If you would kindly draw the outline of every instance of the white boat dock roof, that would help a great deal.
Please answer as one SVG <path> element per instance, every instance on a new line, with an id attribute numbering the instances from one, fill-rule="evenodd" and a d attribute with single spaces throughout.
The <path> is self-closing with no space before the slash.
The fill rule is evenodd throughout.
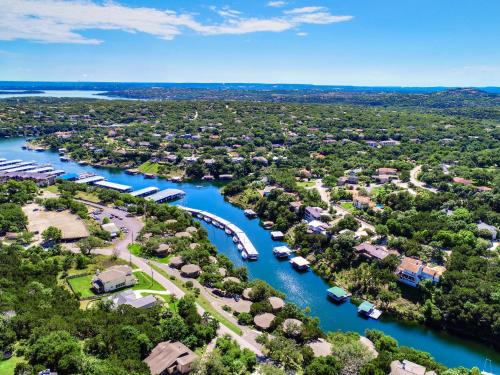
<path id="1" fill-rule="evenodd" d="M 273 248 L 273 252 L 274 251 L 281 254 L 289 254 L 293 251 L 287 246 L 283 245 L 284 246 L 278 246 Z"/>
<path id="2" fill-rule="evenodd" d="M 137 197 L 147 196 L 157 192 L 159 191 L 159 188 L 151 186 L 142 189 L 131 192 L 130 195 Z"/>
<path id="3" fill-rule="evenodd" d="M 0 171 L 3 171 L 13 169 L 19 167 L 36 164 L 34 163 L 36 162 L 16 162 L 18 163 L 1 166 L 0 167 Z"/>
<path id="4" fill-rule="evenodd" d="M 8 160 L 4 159 L 0 162 L 0 166 L 10 165 L 13 164 L 17 164 L 23 161 L 20 159 Z"/>
<path id="5" fill-rule="evenodd" d="M 78 184 L 84 184 L 86 183 L 90 184 L 99 181 L 104 180 L 104 177 L 100 176 L 92 176 L 85 178 L 74 181 Z"/>
<path id="6" fill-rule="evenodd" d="M 159 202 L 166 201 L 175 199 L 185 195 L 185 192 L 181 190 L 177 189 L 165 189 L 149 196 L 145 199 L 157 202 Z"/>
<path id="7" fill-rule="evenodd" d="M 95 186 L 99 186 L 99 187 L 112 189 L 123 192 L 129 191 L 133 188 L 131 186 L 115 183 L 104 180 L 99 180 L 94 183 Z"/>
<path id="8" fill-rule="evenodd" d="M 27 172 L 31 173 L 43 173 L 53 171 L 53 168 L 51 167 L 39 167 L 41 168 L 36 168 Z"/>
<path id="9" fill-rule="evenodd" d="M 10 169 L 4 170 L 4 172 L 17 172 L 26 171 L 30 171 L 37 168 L 37 165 L 27 164 L 21 163 L 21 164 L 15 167 Z"/>
<path id="10" fill-rule="evenodd" d="M 305 258 L 299 256 L 292 258 L 290 261 L 290 263 L 294 264 L 299 267 L 305 267 L 310 265 L 310 262 L 305 259 Z"/>
<path id="11" fill-rule="evenodd" d="M 57 176 L 62 175 L 66 173 L 64 170 L 53 170 L 55 171 L 51 171 L 46 174 L 51 175 L 55 175 Z"/>
<path id="12" fill-rule="evenodd" d="M 182 206 L 176 206 L 194 214 L 199 214 L 205 217 L 209 217 L 213 221 L 217 222 L 232 231 L 238 239 L 240 243 L 243 247 L 249 258 L 253 259 L 257 258 L 259 254 L 258 252 L 244 231 L 243 231 L 238 227 L 230 222 L 213 214 L 206 211 L 190 208 Z"/>

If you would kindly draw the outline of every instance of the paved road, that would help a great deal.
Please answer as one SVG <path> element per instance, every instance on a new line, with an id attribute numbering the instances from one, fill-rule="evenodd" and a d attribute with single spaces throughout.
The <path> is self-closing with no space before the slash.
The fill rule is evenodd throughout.
<path id="1" fill-rule="evenodd" d="M 422 165 L 418 165 L 410 171 L 410 181 L 413 185 L 426 190 L 436 193 L 438 192 L 437 189 L 433 188 L 426 187 L 425 183 L 418 180 L 417 178 L 421 171 Z"/>
<path id="2" fill-rule="evenodd" d="M 181 279 L 180 274 L 166 265 L 158 262 L 152 262 L 143 258 L 132 255 L 128 249 L 128 245 L 132 242 L 144 225 L 137 217 L 126 217 L 123 211 L 87 201 L 79 200 L 81 202 L 89 206 L 102 209 L 105 214 L 116 216 L 112 220 L 116 225 L 128 228 L 128 233 L 114 244 L 114 250 L 102 249 L 93 252 L 105 255 L 110 255 L 114 252 L 119 257 L 136 265 L 149 275 L 150 275 L 166 289 L 172 293 L 175 297 L 180 298 L 185 295 L 185 292 L 174 284 L 174 283 L 152 268 L 151 264 L 160 268 L 167 273 Z M 260 346 L 254 339 L 258 336 L 257 332 L 245 326 L 239 326 L 243 332 L 243 336 L 238 335 L 221 323 L 217 334 L 222 335 L 229 334 L 242 348 L 246 348 L 254 352 L 258 357 L 263 357 Z M 221 305 L 217 303 L 216 298 L 195 280 L 191 281 L 198 287 L 203 295 L 221 315 L 225 316 L 229 320 L 236 323 L 236 319 L 230 314 L 224 311 Z M 201 315 L 205 310 L 198 305 L 198 310 Z"/>
<path id="3" fill-rule="evenodd" d="M 329 208 L 331 207 L 335 209 L 337 213 L 341 215 L 342 217 L 346 215 L 350 214 L 350 212 L 339 205 L 331 202 L 329 193 L 326 188 L 323 184 L 322 179 L 317 179 L 315 182 L 315 187 L 318 191 L 322 200 L 327 204 Z M 355 218 L 361 226 L 360 230 L 361 229 L 368 229 L 371 231 L 375 232 L 375 227 L 371 224 L 356 217 Z"/>

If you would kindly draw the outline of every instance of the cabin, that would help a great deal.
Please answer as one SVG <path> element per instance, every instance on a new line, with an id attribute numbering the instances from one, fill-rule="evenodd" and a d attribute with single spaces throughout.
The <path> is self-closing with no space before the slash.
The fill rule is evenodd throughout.
<path id="1" fill-rule="evenodd" d="M 355 208 L 360 209 L 364 209 L 368 208 L 373 205 L 373 203 L 369 197 L 359 196 L 358 196 L 353 199 L 353 204 Z"/>
<path id="2" fill-rule="evenodd" d="M 321 234 L 326 234 L 326 229 L 328 229 L 328 225 L 318 220 L 312 220 L 314 221 L 310 221 L 307 225 L 309 230 L 310 230 L 314 233 Z"/>
<path id="3" fill-rule="evenodd" d="M 327 290 L 328 297 L 332 299 L 337 302 L 341 302 L 345 301 L 348 297 L 348 293 L 342 288 L 335 286 L 336 287 L 332 287 Z"/>
<path id="4" fill-rule="evenodd" d="M 294 268 L 300 271 L 304 271 L 308 270 L 310 266 L 310 262 L 305 259 L 305 258 L 298 256 L 291 259 L 290 262 Z"/>
<path id="5" fill-rule="evenodd" d="M 94 278 L 91 283 L 93 289 L 98 293 L 106 293 L 110 292 L 127 287 L 135 285 L 138 281 L 134 275 L 130 266 L 124 265 L 111 266 L 106 271 L 98 272 Z"/>
<path id="6" fill-rule="evenodd" d="M 381 260 L 385 259 L 388 256 L 392 254 L 399 254 L 394 250 L 388 250 L 385 246 L 375 245 L 371 244 L 367 242 L 364 242 L 354 247 L 354 249 L 358 254 L 358 255 L 370 260 L 372 259 Z"/>
<path id="7" fill-rule="evenodd" d="M 304 219 L 309 222 L 315 220 L 320 220 L 321 217 L 324 213 L 323 209 L 319 207 L 306 206 L 304 213 Z"/>
<path id="8" fill-rule="evenodd" d="M 156 375 L 185 374 L 189 373 L 193 368 L 194 363 L 198 358 L 198 356 L 183 344 L 180 342 L 160 342 L 151 352 L 148 357 L 143 360 L 149 367 L 151 374 Z"/>

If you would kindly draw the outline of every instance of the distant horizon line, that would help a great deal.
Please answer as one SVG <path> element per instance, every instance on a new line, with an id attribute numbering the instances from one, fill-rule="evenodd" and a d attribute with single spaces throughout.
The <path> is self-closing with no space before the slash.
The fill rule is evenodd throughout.
<path id="1" fill-rule="evenodd" d="M 170 84 L 177 85 L 226 85 L 230 86 L 239 85 L 255 85 L 278 86 L 301 86 L 318 87 L 373 88 L 409 88 L 446 89 L 477 89 L 500 88 L 500 86 L 491 85 L 485 86 L 467 86 L 455 85 L 451 86 L 443 85 L 395 85 L 391 84 L 383 85 L 364 85 L 342 84 L 326 84 L 304 83 L 289 83 L 275 82 L 271 83 L 265 82 L 215 82 L 177 81 L 78 81 L 67 80 L 55 81 L 33 80 L 0 80 L 0 85 L 5 84 L 27 84 L 31 83 L 48 84 L 54 83 L 55 84 L 130 84 L 135 85 L 139 84 L 146 85 L 153 85 L 157 84 L 162 85 L 166 85 Z"/>

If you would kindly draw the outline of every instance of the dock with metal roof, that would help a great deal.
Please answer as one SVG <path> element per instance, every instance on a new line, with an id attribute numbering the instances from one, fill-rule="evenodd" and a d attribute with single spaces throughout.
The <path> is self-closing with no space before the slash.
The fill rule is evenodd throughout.
<path id="1" fill-rule="evenodd" d="M 157 203 L 165 202 L 167 201 L 171 201 L 180 198 L 186 194 L 184 191 L 177 189 L 167 189 L 160 191 L 145 198 L 148 200 L 151 200 Z"/>
<path id="2" fill-rule="evenodd" d="M 27 162 L 25 163 L 21 163 L 14 167 L 6 170 L 3 171 L 5 172 L 19 172 L 32 170 L 38 168 L 38 166 L 34 163 Z"/>
<path id="3" fill-rule="evenodd" d="M 0 171 L 4 171 L 17 168 L 20 167 L 36 164 L 35 163 L 34 161 L 28 162 L 22 162 L 22 160 L 19 161 L 15 161 L 17 162 L 13 164 L 4 165 L 0 166 Z"/>
<path id="4" fill-rule="evenodd" d="M 130 186 L 117 183 L 110 182 L 103 179 L 98 181 L 94 182 L 94 185 L 103 188 L 112 189 L 121 192 L 128 192 L 132 190 L 132 187 Z"/>
<path id="5" fill-rule="evenodd" d="M 75 183 L 80 184 L 90 184 L 94 183 L 98 181 L 104 180 L 105 178 L 101 176 L 91 176 L 89 177 L 83 178 L 75 181 Z"/>
<path id="6" fill-rule="evenodd" d="M 130 195 L 137 197 L 145 197 L 153 194 L 159 191 L 159 188 L 153 186 L 149 186 L 151 187 L 148 187 L 131 192 Z"/>
<path id="7" fill-rule="evenodd" d="M 248 237 L 245 232 L 235 225 L 230 222 L 211 213 L 206 211 L 191 208 L 182 206 L 176 206 L 182 209 L 187 211 L 201 219 L 209 218 L 212 223 L 217 223 L 223 229 L 229 230 L 232 235 L 235 236 L 242 247 L 242 253 L 244 253 L 249 260 L 257 260 L 259 255 L 259 254 L 255 247 Z"/>
<path id="8" fill-rule="evenodd" d="M 4 166 L 8 165 L 17 164 L 23 161 L 21 159 L 17 159 L 11 160 L 4 159 L 0 162 L 0 166 Z"/>
<path id="9" fill-rule="evenodd" d="M 46 167 L 41 167 L 37 168 L 27 171 L 29 173 L 43 173 L 50 172 L 54 170 L 52 167 L 44 166 Z"/>

